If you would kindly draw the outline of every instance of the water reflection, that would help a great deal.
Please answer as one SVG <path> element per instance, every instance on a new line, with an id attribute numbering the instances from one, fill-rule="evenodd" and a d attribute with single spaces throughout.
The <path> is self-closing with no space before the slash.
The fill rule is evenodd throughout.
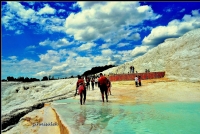
<path id="1" fill-rule="evenodd" d="M 143 104 L 136 105 L 130 104 L 121 104 L 109 102 L 110 103 L 103 103 L 99 101 L 87 101 L 87 105 L 79 105 L 78 100 L 69 100 L 60 100 L 53 103 L 53 106 L 61 116 L 62 120 L 70 127 L 71 132 L 78 134 L 111 134 L 109 133 L 116 134 L 128 133 L 132 134 L 136 133 L 137 134 L 158 134 L 162 133 L 164 134 L 173 133 L 177 133 L 186 134 L 191 133 L 195 134 L 200 132 L 200 126 L 199 128 L 200 120 L 200 103 L 165 103 Z M 67 105 L 63 105 L 64 102 Z"/>

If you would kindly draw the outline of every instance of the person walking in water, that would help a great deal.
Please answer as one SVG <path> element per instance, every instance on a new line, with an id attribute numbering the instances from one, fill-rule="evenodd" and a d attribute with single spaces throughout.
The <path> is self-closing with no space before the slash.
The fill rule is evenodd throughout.
<path id="1" fill-rule="evenodd" d="M 83 104 L 85 104 L 86 98 L 86 87 L 84 82 L 84 78 L 83 80 L 79 74 L 78 76 L 78 80 L 76 86 L 76 90 L 77 88 L 80 96 L 80 102 L 81 106 Z M 84 95 L 84 99 L 83 97 Z"/>
<path id="2" fill-rule="evenodd" d="M 93 91 L 94 89 L 94 85 L 95 81 L 93 77 L 91 81 L 92 89 Z"/>
<path id="3" fill-rule="evenodd" d="M 90 91 L 90 81 L 89 77 L 86 77 L 86 81 L 87 85 L 86 83 L 87 89 L 88 90 L 89 89 Z"/>
<path id="4" fill-rule="evenodd" d="M 106 77 L 102 75 L 104 74 L 100 73 L 100 78 L 98 80 L 98 84 L 101 92 L 102 98 L 103 103 L 104 101 L 104 94 L 105 92 L 106 100 L 108 103 L 108 99 L 107 90 L 108 92 L 107 85 L 108 81 Z"/>

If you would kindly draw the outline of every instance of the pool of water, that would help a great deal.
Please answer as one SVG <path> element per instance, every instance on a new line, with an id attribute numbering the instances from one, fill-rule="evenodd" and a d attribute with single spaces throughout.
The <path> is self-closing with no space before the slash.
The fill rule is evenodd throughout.
<path id="1" fill-rule="evenodd" d="M 124 104 L 108 102 L 109 103 L 103 103 L 99 101 L 87 101 L 87 105 L 80 105 L 79 100 L 71 99 L 66 99 L 53 102 L 53 107 L 54 107 L 64 123 L 68 126 L 71 132 L 75 134 L 200 134 L 200 102 L 184 103 L 186 102 L 172 103 L 162 103 L 140 104 Z"/>

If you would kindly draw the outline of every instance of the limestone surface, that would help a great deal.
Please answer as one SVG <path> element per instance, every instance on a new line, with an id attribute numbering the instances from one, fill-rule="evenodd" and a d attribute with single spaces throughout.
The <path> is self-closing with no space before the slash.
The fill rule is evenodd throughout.
<path id="1" fill-rule="evenodd" d="M 103 74 L 123 74 L 130 72 L 130 66 L 134 66 L 136 71 L 139 73 L 145 72 L 145 68 L 150 70 L 150 72 L 154 72 L 165 71 L 165 74 L 167 78 L 169 78 L 180 81 L 193 82 L 200 82 L 200 33 L 200 29 L 196 29 L 186 33 L 182 36 L 178 38 L 173 38 L 167 39 L 162 43 L 148 51 L 147 53 L 135 59 L 132 60 L 134 61 L 127 62 L 119 66 L 115 67 L 109 69 L 104 71 Z"/>

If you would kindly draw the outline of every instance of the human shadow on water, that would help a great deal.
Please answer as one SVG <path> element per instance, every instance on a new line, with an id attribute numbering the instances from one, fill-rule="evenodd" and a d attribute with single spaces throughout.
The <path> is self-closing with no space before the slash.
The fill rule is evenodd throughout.
<path id="1" fill-rule="evenodd" d="M 76 123 L 78 126 L 83 125 L 84 125 L 84 124 L 86 120 L 87 115 L 86 110 L 86 108 L 81 106 L 80 109 L 80 111 L 76 118 Z"/>
<path id="2" fill-rule="evenodd" d="M 104 131 L 104 130 L 108 124 L 109 120 L 111 120 L 114 116 L 113 112 L 112 114 L 112 109 L 111 109 L 109 104 L 102 104 L 101 102 L 97 102 L 91 101 L 93 102 L 90 102 L 85 105 L 81 105 L 79 110 L 74 117 L 75 121 L 74 123 L 76 131 L 87 133 L 98 133 Z M 96 105 L 93 103 L 97 103 Z"/>

